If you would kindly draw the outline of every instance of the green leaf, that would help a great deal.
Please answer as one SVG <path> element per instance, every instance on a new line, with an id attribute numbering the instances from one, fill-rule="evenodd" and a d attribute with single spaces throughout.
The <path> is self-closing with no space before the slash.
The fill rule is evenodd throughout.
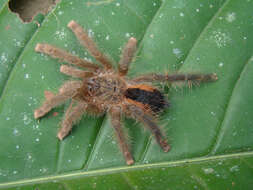
<path id="1" fill-rule="evenodd" d="M 10 13 L 8 7 L 8 1 L 0 1 L 0 26 L 1 30 L 0 45 L 0 96 L 1 96 L 3 89 L 13 67 L 21 55 L 24 50 L 24 48 L 27 43 L 32 35 L 33 35 L 37 28 L 37 23 L 41 22 L 43 16 L 37 16 L 33 23 L 26 24 L 22 23 L 18 17 L 14 13 Z"/>
<path id="2" fill-rule="evenodd" d="M 171 0 L 167 1 L 151 0 L 142 1 L 128 0 L 82 1 L 84 0 L 62 1 L 44 18 L 39 17 L 40 28 L 35 21 L 26 25 L 20 21 L 15 14 L 9 12 L 6 1 L 0 1 L 0 92 L 1 96 L 0 103 L 0 188 L 5 189 L 135 189 L 251 189 L 253 185 L 253 130 L 251 118 L 253 102 L 252 72 L 253 58 L 252 16 L 253 2 L 246 0 L 239 1 L 227 0 Z M 166 132 L 172 148 L 170 152 L 164 153 L 153 139 L 148 131 L 144 131 L 141 124 L 136 124 L 134 120 L 125 119 L 124 123 L 129 133 L 132 143 L 132 151 L 136 165 L 127 166 L 119 149 L 108 117 L 93 118 L 85 116 L 64 141 L 59 142 L 56 135 L 62 116 L 67 105 L 56 108 L 52 113 L 38 121 L 33 119 L 33 110 L 40 106 L 44 98 L 42 93 L 46 90 L 56 91 L 66 78 L 59 71 L 60 63 L 52 58 L 35 52 L 34 48 L 37 43 L 45 42 L 65 49 L 83 58 L 93 59 L 79 44 L 72 32 L 66 27 L 69 20 L 75 20 L 92 34 L 100 49 L 117 62 L 122 48 L 130 36 L 136 37 L 139 43 L 137 56 L 131 66 L 129 77 L 149 72 L 165 73 L 169 71 L 210 73 L 215 71 L 220 79 L 216 82 L 190 88 L 171 88 L 168 93 L 171 106 L 161 117 L 159 124 Z"/>

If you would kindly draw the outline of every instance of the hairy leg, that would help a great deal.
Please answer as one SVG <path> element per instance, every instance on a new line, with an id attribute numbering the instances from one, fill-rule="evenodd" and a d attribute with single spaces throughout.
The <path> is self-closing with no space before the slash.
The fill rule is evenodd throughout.
<path id="1" fill-rule="evenodd" d="M 82 83 L 80 82 L 82 81 L 67 81 L 67 82 L 63 84 L 59 91 L 59 93 L 55 95 L 51 92 L 50 91 L 46 91 L 44 92 L 46 100 L 44 102 L 41 107 L 35 110 L 34 113 L 34 118 L 36 119 L 42 117 L 46 114 L 52 109 L 57 106 L 58 106 L 74 96 L 78 88 L 80 88 Z"/>
<path id="2" fill-rule="evenodd" d="M 173 74 L 169 75 L 150 73 L 152 74 L 147 74 L 133 79 L 133 81 L 138 82 L 175 82 L 179 81 L 194 82 L 212 82 L 217 80 L 218 78 L 216 74 L 215 73 L 205 74 Z"/>
<path id="3" fill-rule="evenodd" d="M 42 44 L 38 43 L 35 48 L 35 51 L 38 52 L 46 54 L 54 58 L 56 58 L 68 63 L 71 64 L 84 68 L 93 69 L 91 70 L 96 70 L 100 67 L 99 66 L 93 63 L 80 58 L 69 53 L 63 50 L 53 46 L 49 44 Z"/>
<path id="4" fill-rule="evenodd" d="M 129 150 L 128 144 L 126 143 L 126 139 L 121 126 L 121 108 L 119 107 L 112 107 L 110 111 L 110 113 L 112 125 L 115 131 L 116 136 L 119 143 L 119 145 L 122 151 L 125 158 L 126 162 L 128 165 L 132 165 L 134 162 L 134 161 L 131 154 Z"/>
<path id="5" fill-rule="evenodd" d="M 135 38 L 131 37 L 128 41 L 122 53 L 121 60 L 120 58 L 119 64 L 118 71 L 121 76 L 123 76 L 127 74 L 129 66 L 136 51 L 136 47 L 137 41 Z"/>
<path id="6" fill-rule="evenodd" d="M 49 91 L 44 91 L 44 95 L 46 100 L 48 100 L 54 97 L 55 96 L 53 92 Z"/>
<path id="7" fill-rule="evenodd" d="M 72 101 L 71 103 L 65 114 L 64 120 L 62 121 L 60 130 L 59 131 L 57 135 L 57 137 L 61 140 L 68 135 L 72 128 L 74 124 L 80 120 L 85 111 L 87 107 L 87 104 L 84 102 L 78 102 L 76 106 L 74 108 Z"/>
<path id="8" fill-rule="evenodd" d="M 152 117 L 145 113 L 144 112 L 142 109 L 134 105 L 128 105 L 126 109 L 127 115 L 129 115 L 133 118 L 143 123 L 151 132 L 154 136 L 157 142 L 163 150 L 164 152 L 168 152 L 170 150 L 170 146 L 168 145 L 167 141 L 164 137 L 158 125 L 154 122 Z"/>
<path id="9" fill-rule="evenodd" d="M 77 78 L 85 78 L 93 76 L 93 73 L 88 71 L 84 71 L 79 69 L 77 69 L 73 67 L 65 65 L 61 65 L 60 69 L 60 73 L 61 72 L 64 74 Z"/>
<path id="10" fill-rule="evenodd" d="M 70 97 L 69 92 L 65 92 L 65 93 L 55 95 L 45 100 L 42 106 L 34 111 L 34 118 L 37 119 L 44 116 L 46 114 L 53 108 L 57 106 L 58 106 L 66 101 L 66 100 L 71 98 L 71 95 Z"/>
<path id="11" fill-rule="evenodd" d="M 59 92 L 60 94 L 65 92 L 68 91 L 71 93 L 69 94 L 73 94 L 73 92 L 75 92 L 79 87 L 80 89 L 82 85 L 82 81 L 78 80 L 74 81 L 76 80 L 71 80 L 66 82 L 60 87 Z"/>
<path id="12" fill-rule="evenodd" d="M 112 67 L 112 66 L 108 58 L 104 54 L 99 51 L 95 43 L 94 42 L 88 35 L 84 30 L 79 24 L 72 20 L 72 21 L 69 22 L 68 26 L 73 32 L 75 34 L 77 38 L 84 47 L 86 47 L 90 54 L 98 61 L 108 69 L 111 69 Z"/>

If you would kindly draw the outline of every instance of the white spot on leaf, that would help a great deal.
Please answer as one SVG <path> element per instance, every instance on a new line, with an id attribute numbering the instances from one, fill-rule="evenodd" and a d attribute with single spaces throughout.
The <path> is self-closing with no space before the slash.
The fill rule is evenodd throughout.
<path id="1" fill-rule="evenodd" d="M 65 30 L 63 29 L 59 30 L 58 29 L 55 33 L 56 39 L 63 40 L 66 36 Z"/>
<path id="2" fill-rule="evenodd" d="M 130 33 L 127 33 L 126 32 L 125 37 L 129 38 L 130 37 Z"/>
<path id="3" fill-rule="evenodd" d="M 204 168 L 203 170 L 205 174 L 210 174 L 214 173 L 214 169 L 212 168 Z"/>
<path id="4" fill-rule="evenodd" d="M 28 79 L 29 78 L 29 74 L 25 74 L 25 78 Z"/>
<path id="5" fill-rule="evenodd" d="M 231 173 L 232 172 L 236 172 L 239 171 L 239 167 L 240 166 L 236 165 L 230 168 Z"/>
<path id="6" fill-rule="evenodd" d="M 8 55 L 4 52 L 3 52 L 0 57 L 0 64 L 2 64 L 2 65 L 7 62 L 8 58 Z"/>
<path id="7" fill-rule="evenodd" d="M 182 55 L 182 51 L 178 48 L 174 48 L 173 50 L 173 54 L 178 58 L 181 58 L 183 54 Z"/>
<path id="8" fill-rule="evenodd" d="M 211 36 L 210 39 L 214 41 L 219 48 L 221 48 L 227 46 L 227 45 L 231 40 L 230 36 L 228 36 L 230 35 L 226 33 L 221 31 L 222 30 L 216 30 L 218 31 L 213 31 Z"/>
<path id="9" fill-rule="evenodd" d="M 223 67 L 224 63 L 222 62 L 220 62 L 219 65 L 219 67 Z"/>
<path id="10" fill-rule="evenodd" d="M 31 123 L 32 119 L 29 117 L 28 116 L 26 113 L 22 113 L 23 117 L 23 121 L 25 125 L 27 125 Z"/>
<path id="11" fill-rule="evenodd" d="M 234 21 L 236 19 L 236 15 L 233 11 L 232 13 L 227 13 L 226 18 L 225 16 L 226 21 L 230 22 L 230 23 Z"/>
<path id="12" fill-rule="evenodd" d="M 19 41 L 17 39 L 13 39 L 14 45 L 17 47 L 23 47 L 23 44 Z"/>
<path id="13" fill-rule="evenodd" d="M 20 131 L 19 133 L 18 129 L 14 129 L 13 132 L 14 137 L 15 136 L 19 136 L 20 135 Z"/>
<path id="14" fill-rule="evenodd" d="M 58 14 L 58 15 L 62 15 L 64 12 L 63 11 L 59 11 Z"/>

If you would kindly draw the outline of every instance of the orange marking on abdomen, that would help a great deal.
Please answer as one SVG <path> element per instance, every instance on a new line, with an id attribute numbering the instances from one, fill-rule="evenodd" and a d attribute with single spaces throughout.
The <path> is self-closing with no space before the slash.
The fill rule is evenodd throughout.
<path id="1" fill-rule="evenodd" d="M 148 85 L 142 84 L 138 84 L 136 85 L 131 85 L 127 87 L 130 88 L 138 88 L 142 90 L 153 92 L 155 89 L 154 87 Z"/>
<path id="2" fill-rule="evenodd" d="M 149 113 L 152 112 L 152 111 L 149 106 L 149 105 L 141 103 L 137 101 L 133 100 L 129 98 L 125 98 L 126 101 L 131 104 L 135 105 L 143 110 L 144 110 Z"/>

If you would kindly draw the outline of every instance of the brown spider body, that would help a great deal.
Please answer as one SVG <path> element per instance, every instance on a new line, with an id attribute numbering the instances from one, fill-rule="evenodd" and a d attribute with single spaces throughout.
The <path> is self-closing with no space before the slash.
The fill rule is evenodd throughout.
<path id="1" fill-rule="evenodd" d="M 109 73 L 100 74 L 96 76 L 89 78 L 84 81 L 85 86 L 83 86 L 83 91 L 88 91 L 88 95 L 91 97 L 91 101 L 96 104 L 101 106 L 101 107 L 103 111 L 107 111 L 111 106 L 119 104 L 124 100 L 124 91 L 126 90 L 127 86 L 127 85 L 123 78 L 119 76 L 113 72 L 107 72 Z"/>
<path id="2" fill-rule="evenodd" d="M 162 93 L 156 88 L 149 83 L 154 82 L 168 82 L 185 81 L 189 83 L 194 82 L 208 82 L 217 80 L 216 74 L 176 74 L 170 75 L 154 74 L 147 74 L 130 80 L 126 75 L 128 71 L 129 65 L 135 53 L 137 41 L 135 38 L 130 38 L 123 51 L 122 56 L 118 64 L 118 70 L 114 69 L 109 59 L 102 53 L 98 49 L 93 41 L 76 21 L 72 21 L 67 25 L 74 33 L 79 40 L 81 44 L 85 46 L 89 52 L 96 60 L 102 64 L 102 67 L 91 62 L 84 60 L 65 51 L 48 44 L 36 44 L 35 51 L 47 54 L 77 67 L 62 65 L 59 70 L 65 74 L 82 80 L 69 80 L 63 84 L 56 95 L 51 92 L 45 91 L 45 100 L 42 106 L 34 111 L 34 116 L 36 119 L 42 117 L 55 107 L 63 103 L 71 98 L 71 103 L 66 112 L 57 136 L 61 140 L 68 135 L 72 128 L 72 126 L 80 120 L 83 114 L 88 113 L 99 116 L 103 114 L 108 113 L 117 138 L 127 164 L 129 165 L 134 163 L 134 161 L 121 126 L 122 115 L 132 118 L 144 124 L 154 137 L 164 152 L 168 152 L 170 148 L 166 138 L 156 123 L 156 115 L 167 107 L 168 103 Z M 76 68 L 78 67 L 87 69 L 87 71 Z"/>
<path id="3" fill-rule="evenodd" d="M 167 103 L 162 93 L 158 90 L 152 86 L 143 84 L 133 84 L 129 81 L 125 79 L 125 77 L 120 76 L 116 73 L 113 72 L 103 73 L 98 72 L 98 75 L 94 74 L 95 75 L 89 78 L 83 80 L 83 86 L 79 90 L 77 97 L 82 97 L 83 100 L 90 103 L 90 104 L 99 105 L 98 109 L 103 113 L 107 112 L 112 106 L 123 106 L 129 104 L 137 104 L 151 114 L 154 115 L 158 112 L 162 111 L 166 107 Z"/>

